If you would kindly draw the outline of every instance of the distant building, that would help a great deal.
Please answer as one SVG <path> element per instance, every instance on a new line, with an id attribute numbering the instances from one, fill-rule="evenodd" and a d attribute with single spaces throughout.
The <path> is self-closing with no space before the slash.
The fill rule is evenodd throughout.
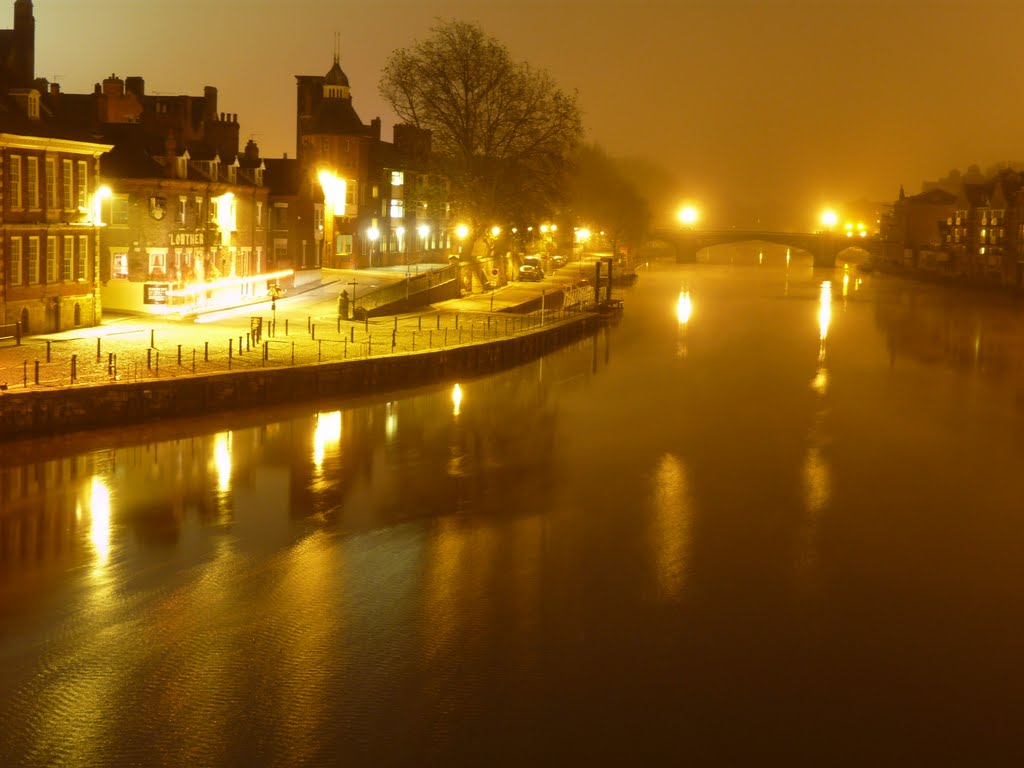
<path id="1" fill-rule="evenodd" d="M 13 30 L 0 30 L 0 233 L 0 324 L 10 327 L 19 323 L 22 334 L 58 331 L 99 322 L 102 311 L 99 283 L 97 208 L 101 155 L 112 148 L 56 118 L 44 103 L 40 91 L 34 85 L 34 20 L 31 0 L 15 0 Z"/>
<path id="2" fill-rule="evenodd" d="M 886 245 L 884 260 L 886 264 L 982 283 L 1020 286 L 1024 280 L 1024 182 L 1017 172 L 1005 170 L 988 179 L 959 179 L 943 188 L 933 185 L 918 195 L 906 196 L 902 190 L 890 213 L 884 218 L 882 234 Z"/>
<path id="3" fill-rule="evenodd" d="M 217 111 L 217 89 L 207 85 L 202 96 L 147 94 L 142 77 L 121 79 L 112 74 L 90 94 L 68 94 L 49 86 L 45 103 L 64 122 L 104 137 L 114 148 L 104 160 L 104 180 L 113 192 L 104 208 L 100 270 L 104 307 L 113 310 L 142 313 L 190 312 L 196 309 L 237 304 L 267 293 L 269 284 L 285 277 L 272 267 L 268 251 L 269 188 L 264 185 L 265 166 L 253 141 L 240 154 L 238 115 Z"/>
<path id="4" fill-rule="evenodd" d="M 382 142 L 379 117 L 364 125 L 353 107 L 349 81 L 336 58 L 326 76 L 297 76 L 296 140 L 297 144 L 297 171 L 279 175 L 292 181 L 297 194 L 323 203 L 323 219 L 317 215 L 314 237 L 324 267 L 367 267 L 426 261 L 446 261 L 451 242 L 446 203 L 427 204 L 429 199 L 443 199 L 435 193 L 440 185 L 429 183 L 430 133 L 407 125 L 394 126 L 394 143 Z"/>

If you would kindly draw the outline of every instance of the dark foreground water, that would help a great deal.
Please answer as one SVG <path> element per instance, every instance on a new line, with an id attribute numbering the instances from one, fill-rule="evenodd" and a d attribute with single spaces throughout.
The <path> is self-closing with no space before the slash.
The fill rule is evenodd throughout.
<path id="1" fill-rule="evenodd" d="M 0 448 L 0 765 L 48 766 L 742 764 L 1017 765 L 1024 754 L 1024 328 L 1019 308 L 992 297 L 953 297 L 935 287 L 780 264 L 656 266 L 627 294 L 624 320 L 598 337 L 509 373 L 375 400 L 340 402 Z"/>

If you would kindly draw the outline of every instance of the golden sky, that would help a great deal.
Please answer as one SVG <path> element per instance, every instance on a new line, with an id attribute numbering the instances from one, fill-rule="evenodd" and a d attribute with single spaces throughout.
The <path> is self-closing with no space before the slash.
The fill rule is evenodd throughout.
<path id="1" fill-rule="evenodd" d="M 589 136 L 615 155 L 650 155 L 682 179 L 680 194 L 700 203 L 708 221 L 725 227 L 738 218 L 797 229 L 811 228 L 822 207 L 862 198 L 890 203 L 902 183 L 910 193 L 951 169 L 1024 159 L 1024 57 L 1020 54 L 1024 3 L 1016 0 L 405 0 L 373 3 L 332 0 L 177 0 L 172 14 L 166 5 L 133 0 L 35 0 L 38 76 L 57 79 L 65 91 L 85 92 L 110 74 L 145 77 L 148 92 L 201 94 L 205 84 L 218 87 L 221 111 L 238 113 L 243 141 L 254 136 L 265 157 L 294 152 L 294 74 L 325 74 L 332 64 L 335 31 L 341 35 L 341 63 L 350 80 L 355 107 L 365 123 L 379 115 L 389 140 L 394 117 L 376 93 L 380 73 L 390 52 L 427 36 L 436 19 L 474 21 L 508 47 L 513 57 L 548 71 L 564 90 L 577 90 Z"/>

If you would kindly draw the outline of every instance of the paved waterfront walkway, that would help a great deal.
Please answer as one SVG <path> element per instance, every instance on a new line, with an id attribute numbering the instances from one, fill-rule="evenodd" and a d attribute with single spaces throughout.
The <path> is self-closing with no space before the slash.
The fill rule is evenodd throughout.
<path id="1" fill-rule="evenodd" d="M 71 387 L 115 381 L 135 381 L 272 366 L 302 365 L 322 361 L 406 353 L 485 341 L 535 331 L 544 324 L 571 320 L 579 311 L 537 310 L 523 314 L 512 311 L 593 275 L 593 267 L 573 262 L 537 283 L 513 283 L 490 292 L 467 295 L 396 316 L 373 317 L 365 321 L 341 320 L 337 313 L 337 297 L 344 286 L 354 281 L 368 289 L 404 281 L 405 269 L 323 270 L 321 282 L 278 299 L 275 312 L 269 299 L 187 320 L 158 317 L 107 314 L 99 326 L 25 337 L 19 346 L 12 340 L 0 342 L 0 386 L 6 385 L 6 393 Z M 262 319 L 262 335 L 251 334 L 252 318 Z"/>

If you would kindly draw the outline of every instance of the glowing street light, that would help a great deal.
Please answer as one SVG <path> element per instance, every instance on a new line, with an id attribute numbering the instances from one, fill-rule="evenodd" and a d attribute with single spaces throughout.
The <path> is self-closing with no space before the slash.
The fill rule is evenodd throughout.
<path id="1" fill-rule="evenodd" d="M 96 189 L 93 196 L 92 224 L 95 226 L 103 226 L 102 217 L 102 207 L 103 201 L 112 197 L 112 192 L 109 186 L 104 185 Z"/>
<path id="2" fill-rule="evenodd" d="M 459 245 L 459 257 L 461 260 L 464 242 L 469 233 L 469 229 L 467 225 L 463 224 L 460 224 L 456 226 L 455 232 L 456 236 L 460 242 Z"/>
<path id="3" fill-rule="evenodd" d="M 374 251 L 377 243 L 380 237 L 380 230 L 375 226 L 371 226 L 366 233 L 370 243 L 370 251 L 369 256 L 370 266 L 374 266 Z"/>
<path id="4" fill-rule="evenodd" d="M 678 213 L 679 222 L 687 227 L 693 227 L 699 217 L 697 209 L 694 206 L 688 205 L 681 208 Z"/>
<path id="5" fill-rule="evenodd" d="M 821 214 L 820 220 L 827 230 L 828 229 L 834 228 L 838 221 L 838 216 L 834 210 L 828 209 Z"/>

